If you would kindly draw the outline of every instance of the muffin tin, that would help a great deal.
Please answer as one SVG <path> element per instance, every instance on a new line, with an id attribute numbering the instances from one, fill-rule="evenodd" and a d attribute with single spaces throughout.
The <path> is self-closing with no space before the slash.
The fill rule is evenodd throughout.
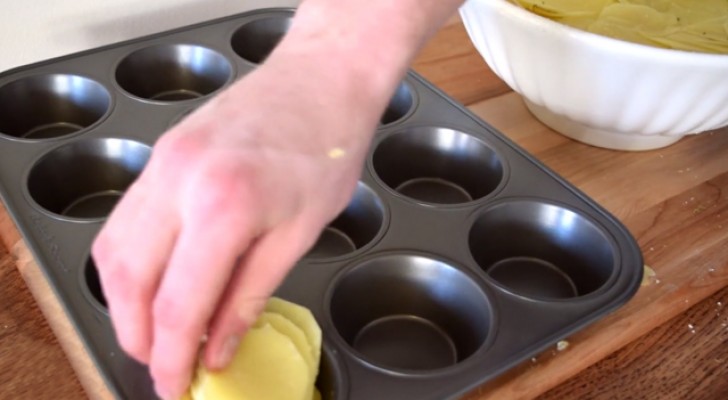
<path id="1" fill-rule="evenodd" d="M 407 73 L 383 116 L 350 206 L 328 226 L 310 252 L 294 268 L 276 294 L 312 309 L 324 332 L 323 360 L 318 383 L 325 399 L 452 399 L 464 394 L 609 313 L 628 300 L 639 287 L 643 266 L 639 248 L 627 230 L 601 207 L 414 72 Z M 287 32 L 294 9 L 263 9 L 28 66 L 0 74 L 0 180 L 3 200 L 111 390 L 120 399 L 156 399 L 147 369 L 124 355 L 115 339 L 89 248 L 116 201 L 144 167 L 159 135 L 224 87 L 257 67 Z"/>

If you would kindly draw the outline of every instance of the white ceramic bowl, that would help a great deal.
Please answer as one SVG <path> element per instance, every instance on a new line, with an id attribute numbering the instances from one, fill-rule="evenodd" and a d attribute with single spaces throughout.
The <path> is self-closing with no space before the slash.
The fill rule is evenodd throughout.
<path id="1" fill-rule="evenodd" d="M 541 121 L 560 133 L 591 145 L 622 150 L 646 150 L 668 146 L 686 135 L 712 130 L 728 125 L 728 56 L 663 49 L 618 40 L 579 30 L 536 15 L 505 0 L 468 0 L 461 8 L 460 12 L 470 38 L 491 69 L 515 91 L 522 95 L 529 110 Z"/>

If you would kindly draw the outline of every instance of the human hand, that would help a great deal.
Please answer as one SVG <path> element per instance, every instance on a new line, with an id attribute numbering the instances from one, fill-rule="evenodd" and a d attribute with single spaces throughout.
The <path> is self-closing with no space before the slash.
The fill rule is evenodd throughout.
<path id="1" fill-rule="evenodd" d="M 357 182 L 368 146 L 383 105 L 376 101 L 369 112 L 361 109 L 361 102 L 309 57 L 290 53 L 277 56 L 196 111 L 160 139 L 145 170 L 116 207 L 94 244 L 93 252 L 120 346 L 132 357 L 148 365 L 159 394 L 166 398 L 178 397 L 185 389 L 197 360 L 202 337 L 207 335 L 203 361 L 211 369 L 225 367 L 244 332 L 255 320 L 267 300 L 299 258 L 313 245 L 321 230 L 346 206 Z"/>
<path id="2" fill-rule="evenodd" d="M 146 169 L 116 207 L 91 248 L 120 346 L 132 357 L 149 366 L 158 393 L 165 399 L 180 397 L 187 388 L 203 337 L 207 337 L 203 357 L 207 369 L 220 369 L 227 364 L 240 339 L 264 307 L 266 301 L 301 256 L 312 246 L 324 227 L 346 206 L 359 178 L 364 158 L 382 112 L 418 49 L 463 0 L 310 0 L 302 2 L 289 33 L 263 65 L 216 97 L 158 140 Z"/>

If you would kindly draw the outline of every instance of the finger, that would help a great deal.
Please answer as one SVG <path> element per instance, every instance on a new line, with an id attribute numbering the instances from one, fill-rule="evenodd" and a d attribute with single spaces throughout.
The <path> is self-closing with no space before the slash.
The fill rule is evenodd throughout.
<path id="1" fill-rule="evenodd" d="M 92 253 L 98 269 L 103 292 L 106 298 L 109 312 L 121 348 L 132 357 L 143 363 L 148 363 L 152 344 L 152 302 L 179 230 L 179 220 L 172 203 L 180 181 L 177 168 L 170 167 L 192 158 L 194 146 L 181 147 L 177 141 L 166 141 L 174 146 L 160 146 L 161 140 L 153 150 L 151 158 L 139 177 L 130 187 L 112 212 L 105 225 L 93 243 Z M 163 138 L 173 137 L 167 134 Z"/>
<path id="2" fill-rule="evenodd" d="M 158 191 L 154 191 L 140 178 L 139 182 L 131 187 L 115 209 L 94 242 L 92 252 L 108 307 L 109 312 L 121 348 L 132 357 L 143 363 L 148 363 L 152 343 L 151 304 L 163 270 L 173 246 L 178 229 L 178 223 L 165 198 Z"/>
<path id="3" fill-rule="evenodd" d="M 255 321 L 265 306 L 266 302 L 301 256 L 312 246 L 317 236 L 315 228 L 310 228 L 310 224 L 295 222 L 285 226 L 279 227 L 258 239 L 248 252 L 238 267 L 212 324 L 204 356 L 205 365 L 211 369 L 220 369 L 225 367 L 231 360 L 242 336 Z"/>
<path id="4" fill-rule="evenodd" d="M 152 350 L 150 368 L 158 393 L 165 398 L 178 398 L 187 388 L 193 368 L 196 363 L 201 337 L 206 333 L 208 324 L 225 289 L 240 255 L 249 244 L 252 237 L 250 221 L 241 210 L 251 210 L 243 205 L 225 205 L 226 199 L 220 203 L 213 201 L 209 204 L 192 204 L 188 207 L 198 212 L 190 212 L 178 240 L 154 301 L 153 311 L 154 325 L 154 338 Z"/>

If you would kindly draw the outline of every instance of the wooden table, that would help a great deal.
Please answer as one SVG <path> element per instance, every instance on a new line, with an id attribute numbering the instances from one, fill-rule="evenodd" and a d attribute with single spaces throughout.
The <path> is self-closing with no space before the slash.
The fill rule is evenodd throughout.
<path id="1" fill-rule="evenodd" d="M 646 263 L 656 272 L 625 307 L 570 339 L 568 347 L 560 351 L 554 348 L 468 396 L 467 400 L 532 398 L 547 399 L 728 399 L 728 129 L 687 138 L 670 147 L 650 152 L 628 153 L 599 149 L 571 141 L 540 124 L 525 109 L 520 98 L 493 75 L 471 45 L 458 18 L 452 18 L 417 58 L 415 69 L 504 133 L 614 213 L 635 235 L 643 251 Z M 10 253 L 0 245 L 0 399 L 72 399 L 86 397 L 78 377 L 88 385 L 87 371 L 76 362 L 77 376 L 55 337 L 73 334 L 57 327 L 58 313 L 53 311 L 53 297 L 43 295 L 39 274 L 26 264 L 22 271 L 29 286 L 37 288 L 35 300 L 27 289 Z M 7 248 L 23 250 L 17 232 L 3 209 L 0 213 L 0 233 Z M 39 308 L 43 308 L 56 330 L 55 336 Z M 78 360 L 77 350 L 69 350 L 71 360 Z"/>

